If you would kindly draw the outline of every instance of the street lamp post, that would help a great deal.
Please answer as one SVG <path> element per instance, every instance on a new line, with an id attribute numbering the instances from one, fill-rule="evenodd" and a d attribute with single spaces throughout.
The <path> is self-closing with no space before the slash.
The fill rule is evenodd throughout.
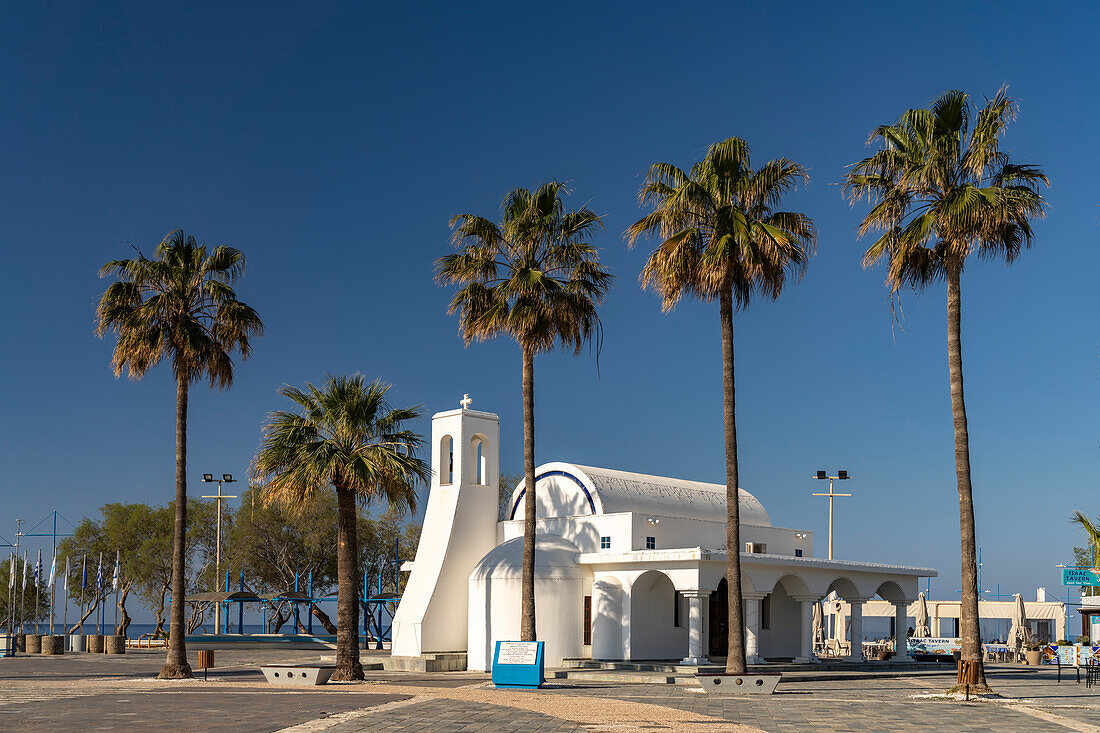
<path id="1" fill-rule="evenodd" d="M 833 486 L 833 480 L 847 480 L 851 478 L 846 470 L 838 470 L 836 476 L 829 476 L 825 470 L 818 470 L 813 478 L 820 480 L 829 479 L 829 493 L 814 493 L 813 496 L 827 496 L 829 499 L 829 524 L 828 559 L 833 559 L 833 541 L 834 497 L 851 497 L 852 494 L 834 493 Z"/>
<path id="2" fill-rule="evenodd" d="M 215 592 L 220 576 L 220 547 L 221 533 L 222 501 L 227 499 L 238 498 L 234 495 L 223 495 L 222 490 L 222 484 L 235 482 L 231 474 L 223 474 L 221 478 L 217 479 L 218 485 L 218 495 L 205 495 L 200 498 L 215 499 L 217 502 L 216 556 L 215 581 Z M 215 632 L 220 634 L 221 603 L 215 603 Z M 203 474 L 203 481 L 209 483 L 215 480 L 212 474 Z"/>

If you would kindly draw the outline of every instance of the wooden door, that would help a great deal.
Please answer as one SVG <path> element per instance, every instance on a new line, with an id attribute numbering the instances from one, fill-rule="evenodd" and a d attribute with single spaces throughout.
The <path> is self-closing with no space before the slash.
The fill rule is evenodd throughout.
<path id="1" fill-rule="evenodd" d="M 723 579 L 719 584 L 717 589 L 711 593 L 709 601 L 709 633 L 708 656 L 712 658 L 717 657 L 726 657 L 728 653 L 728 595 L 726 579 Z"/>

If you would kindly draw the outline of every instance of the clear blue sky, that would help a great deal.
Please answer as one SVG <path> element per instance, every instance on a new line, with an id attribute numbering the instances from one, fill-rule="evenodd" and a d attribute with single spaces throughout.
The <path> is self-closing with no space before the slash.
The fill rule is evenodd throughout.
<path id="1" fill-rule="evenodd" d="M 432 282 L 432 261 L 448 249 L 448 217 L 463 211 L 494 215 L 505 190 L 561 178 L 607 219 L 601 256 L 620 278 L 601 313 L 607 331 L 598 378 L 593 358 L 555 355 L 537 361 L 537 457 L 714 481 L 724 480 L 717 308 L 687 303 L 668 316 L 636 282 L 645 251 L 627 251 L 620 234 L 640 214 L 635 198 L 642 172 L 656 160 L 688 165 L 712 142 L 734 134 L 748 139 L 757 161 L 784 155 L 809 167 L 813 183 L 785 202 L 815 218 L 821 235 L 807 274 L 775 303 L 758 302 L 736 319 L 742 485 L 764 501 L 776 525 L 813 528 L 819 555 L 826 547 L 826 507 L 810 472 L 843 467 L 855 476 L 838 508 L 837 555 L 937 567 L 934 596 L 953 597 L 958 587 L 958 519 L 947 381 L 944 291 L 905 297 L 903 328 L 893 328 L 882 271 L 862 271 L 855 227 L 865 209 L 848 207 L 837 188 L 846 166 L 864 156 L 867 132 L 953 87 L 991 96 L 1006 82 L 1022 107 L 1004 147 L 1049 172 L 1050 216 L 1036 227 L 1036 245 L 1013 266 L 975 262 L 964 277 L 964 353 L 983 586 L 1032 595 L 1037 584 L 1060 590 L 1055 568 L 1079 536 L 1066 520 L 1073 509 L 1098 515 L 1098 250 L 1096 44 L 1100 13 L 1091 3 L 766 4 L 667 4 L 412 4 L 192 5 L 8 4 L 0 36 L 3 349 L 0 372 L 0 534 L 11 539 L 16 516 L 35 522 L 56 507 L 74 522 L 109 500 L 168 502 L 172 496 L 174 391 L 163 368 L 139 383 L 113 379 L 109 364 L 112 343 L 92 335 L 99 266 L 180 227 L 209 243 L 231 243 L 249 258 L 238 294 L 260 311 L 268 330 L 226 394 L 194 390 L 190 416 L 190 490 L 203 472 L 245 474 L 265 413 L 282 405 L 276 388 L 355 370 L 392 381 L 394 402 L 450 410 L 465 392 L 502 419 L 503 471 L 520 470 L 520 355 L 509 341 L 463 348 L 445 291 Z"/>

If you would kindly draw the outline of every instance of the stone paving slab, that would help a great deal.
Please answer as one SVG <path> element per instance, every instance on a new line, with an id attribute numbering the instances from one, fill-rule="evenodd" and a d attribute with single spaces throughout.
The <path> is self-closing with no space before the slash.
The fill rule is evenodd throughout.
<path id="1" fill-rule="evenodd" d="M 152 692 L 136 690 L 128 693 L 103 693 L 90 698 L 72 698 L 28 700 L 0 708 L 0 731 L 139 731 L 155 733 L 173 733 L 181 731 L 232 731 L 236 733 L 264 733 L 350 709 L 383 704 L 402 699 L 400 695 L 375 694 L 351 695 L 332 693 L 303 692 L 264 696 L 261 700 L 255 692 L 164 691 Z"/>
<path id="2" fill-rule="evenodd" d="M 375 731 L 410 733 L 456 733 L 502 731 L 521 731 L 533 733 L 576 733 L 586 731 L 582 726 L 547 715 L 514 708 L 462 701 L 435 699 L 372 715 L 324 729 L 328 733 L 369 733 Z"/>

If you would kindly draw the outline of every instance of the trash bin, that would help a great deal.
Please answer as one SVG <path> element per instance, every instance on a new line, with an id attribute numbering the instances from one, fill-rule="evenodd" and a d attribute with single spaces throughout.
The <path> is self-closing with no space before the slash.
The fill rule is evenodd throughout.
<path id="1" fill-rule="evenodd" d="M 69 636 L 69 650 L 73 652 L 84 652 L 86 647 L 85 644 L 85 636 L 82 634 L 73 634 Z"/>

